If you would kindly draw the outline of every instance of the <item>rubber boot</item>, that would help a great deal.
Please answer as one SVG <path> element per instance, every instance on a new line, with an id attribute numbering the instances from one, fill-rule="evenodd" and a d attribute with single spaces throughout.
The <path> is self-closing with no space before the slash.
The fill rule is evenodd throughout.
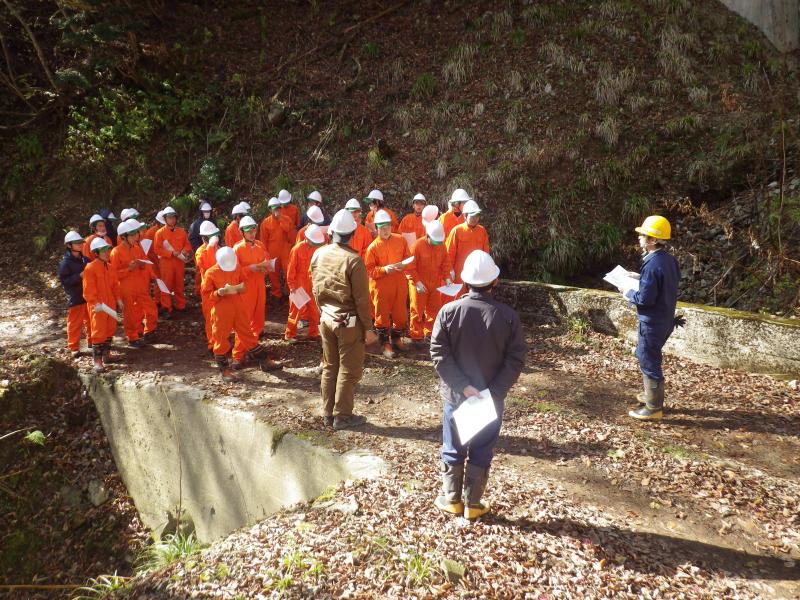
<path id="1" fill-rule="evenodd" d="M 379 344 L 382 354 L 385 358 L 391 359 L 395 357 L 395 354 L 390 343 L 388 333 L 386 329 L 375 329 L 377 336 L 378 334 Z"/>
<path id="2" fill-rule="evenodd" d="M 225 381 L 234 381 L 234 376 L 229 364 L 227 356 L 217 356 L 215 357 L 217 365 L 220 371 L 221 378 Z"/>
<path id="3" fill-rule="evenodd" d="M 629 411 L 629 416 L 640 420 L 660 420 L 663 416 L 664 390 L 664 380 L 658 381 L 643 375 L 644 389 L 642 396 L 645 404 L 637 409 Z"/>
<path id="4" fill-rule="evenodd" d="M 92 348 L 93 364 L 93 372 L 97 373 L 101 373 L 105 371 L 105 367 L 103 359 L 104 349 L 104 344 L 94 344 Z"/>
<path id="5" fill-rule="evenodd" d="M 464 505 L 462 500 L 462 496 L 464 475 L 464 464 L 450 465 L 441 461 L 440 466 L 442 474 L 442 492 L 435 500 L 435 506 L 441 510 L 448 513 L 459 515 L 464 513 Z"/>
<path id="6" fill-rule="evenodd" d="M 404 330 L 392 329 L 391 332 L 391 339 L 392 345 L 395 350 L 399 352 L 404 352 L 408 349 L 406 345 L 403 341 Z"/>
<path id="7" fill-rule="evenodd" d="M 467 463 L 465 470 L 463 487 L 464 507 L 464 517 L 469 520 L 472 520 L 487 514 L 491 509 L 489 505 L 481 500 L 487 483 L 489 467 L 483 468 Z"/>

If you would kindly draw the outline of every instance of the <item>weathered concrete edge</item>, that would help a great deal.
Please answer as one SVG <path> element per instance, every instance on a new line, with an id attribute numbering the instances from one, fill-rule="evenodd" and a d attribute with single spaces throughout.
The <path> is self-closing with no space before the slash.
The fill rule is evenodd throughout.
<path id="1" fill-rule="evenodd" d="M 687 318 L 687 327 L 676 329 L 665 348 L 665 352 L 714 366 L 792 377 L 800 376 L 800 320 L 772 317 L 746 312 L 679 302 L 679 311 Z M 515 307 L 524 319 L 534 322 L 560 322 L 572 316 L 581 316 L 587 319 L 595 330 L 627 339 L 635 343 L 637 335 L 637 323 L 635 311 L 615 292 L 524 281 L 501 280 L 496 293 L 499 298 Z"/>

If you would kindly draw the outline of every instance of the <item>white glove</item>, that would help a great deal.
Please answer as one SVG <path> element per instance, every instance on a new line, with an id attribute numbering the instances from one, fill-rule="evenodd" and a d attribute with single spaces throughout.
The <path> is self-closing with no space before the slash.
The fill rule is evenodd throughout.
<path id="1" fill-rule="evenodd" d="M 453 284 L 453 282 L 451 278 L 447 278 L 445 281 L 445 285 L 447 285 L 448 286 Z"/>
<path id="2" fill-rule="evenodd" d="M 415 284 L 415 288 L 418 293 L 422 294 L 427 293 L 427 289 L 425 285 L 420 281 Z"/>

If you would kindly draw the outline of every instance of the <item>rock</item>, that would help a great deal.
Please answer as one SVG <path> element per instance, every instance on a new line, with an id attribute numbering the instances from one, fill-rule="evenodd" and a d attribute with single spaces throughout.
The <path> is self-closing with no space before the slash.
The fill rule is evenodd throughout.
<path id="1" fill-rule="evenodd" d="M 456 584 L 464 577 L 465 571 L 465 566 L 457 561 L 445 558 L 441 563 L 441 567 L 445 575 L 449 582 Z"/>
<path id="2" fill-rule="evenodd" d="M 800 385 L 799 383 L 798 385 L 798 380 L 794 379 L 796 380 L 792 380 L 787 383 L 788 387 L 794 390 L 797 390 Z"/>
<path id="3" fill-rule="evenodd" d="M 286 108 L 281 104 L 277 103 L 272 105 L 268 114 L 268 120 L 270 124 L 274 126 L 278 126 L 282 125 L 285 121 L 286 117 Z"/>
<path id="4" fill-rule="evenodd" d="M 89 499 L 94 506 L 99 506 L 107 501 L 109 497 L 109 492 L 105 486 L 101 481 L 92 479 L 88 484 L 87 491 Z"/>
<path id="5" fill-rule="evenodd" d="M 359 505 L 354 496 L 350 496 L 347 501 L 339 503 L 332 504 L 329 508 L 331 510 L 336 510 L 345 514 L 356 514 L 359 509 Z"/>

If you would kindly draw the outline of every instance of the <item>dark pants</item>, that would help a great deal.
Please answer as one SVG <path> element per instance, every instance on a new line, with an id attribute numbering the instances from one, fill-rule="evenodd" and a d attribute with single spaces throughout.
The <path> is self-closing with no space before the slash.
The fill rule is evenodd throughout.
<path id="1" fill-rule="evenodd" d="M 501 427 L 504 407 L 504 400 L 495 400 L 495 406 L 498 416 L 498 420 L 487 426 L 473 437 L 466 446 L 460 443 L 456 426 L 452 414 L 456 407 L 450 402 L 444 401 L 441 459 L 444 463 L 451 465 L 458 465 L 463 464 L 467 458 L 469 463 L 481 468 L 488 468 L 492 461 L 495 447 L 497 443 Z"/>
<path id="2" fill-rule="evenodd" d="M 662 381 L 664 378 L 662 370 L 662 349 L 674 329 L 674 323 L 671 319 L 668 323 L 662 323 L 650 321 L 645 322 L 640 321 L 638 327 L 638 340 L 636 350 L 636 355 L 639 361 L 640 369 L 644 375 L 656 381 Z"/>

